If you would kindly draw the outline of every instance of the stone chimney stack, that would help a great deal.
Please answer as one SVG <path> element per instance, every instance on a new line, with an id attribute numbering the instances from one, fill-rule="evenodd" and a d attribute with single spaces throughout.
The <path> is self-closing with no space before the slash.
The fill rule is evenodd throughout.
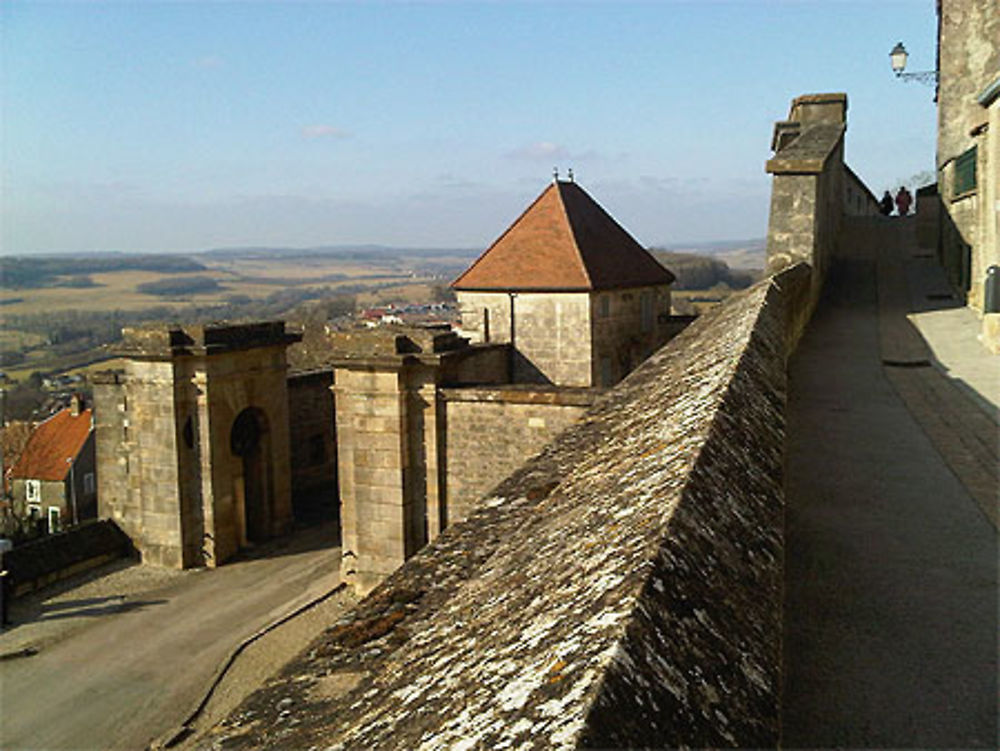
<path id="1" fill-rule="evenodd" d="M 82 395 L 78 393 L 74 393 L 71 398 L 70 403 L 70 410 L 73 417 L 79 416 L 82 408 L 83 408 L 83 399 Z"/>

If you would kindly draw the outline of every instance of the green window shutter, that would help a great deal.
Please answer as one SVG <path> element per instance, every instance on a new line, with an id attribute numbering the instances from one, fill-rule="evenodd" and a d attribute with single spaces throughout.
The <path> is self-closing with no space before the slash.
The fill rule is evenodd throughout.
<path id="1" fill-rule="evenodd" d="M 965 152 L 955 159 L 954 184 L 954 195 L 957 196 L 976 190 L 976 171 L 977 149 L 974 145 L 973 147 Z"/>

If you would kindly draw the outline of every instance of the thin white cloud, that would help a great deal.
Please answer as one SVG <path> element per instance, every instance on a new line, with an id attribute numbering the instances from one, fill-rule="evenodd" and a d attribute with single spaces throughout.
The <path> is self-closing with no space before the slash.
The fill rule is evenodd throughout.
<path id="1" fill-rule="evenodd" d="M 328 138 L 342 139 L 348 138 L 352 135 L 347 131 L 337 127 L 325 124 L 315 124 L 306 126 L 301 129 L 302 136 L 309 139 Z"/>
<path id="2" fill-rule="evenodd" d="M 213 55 L 207 55 L 196 59 L 194 62 L 195 67 L 203 69 L 215 69 L 223 66 L 224 62 L 220 57 Z"/>

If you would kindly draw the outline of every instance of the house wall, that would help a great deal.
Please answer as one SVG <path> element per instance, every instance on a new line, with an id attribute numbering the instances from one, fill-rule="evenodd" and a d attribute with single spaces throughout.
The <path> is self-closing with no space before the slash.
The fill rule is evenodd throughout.
<path id="1" fill-rule="evenodd" d="M 67 488 L 67 482 L 61 481 L 39 481 L 39 499 L 37 503 L 40 507 L 39 516 L 40 520 L 47 520 L 49 507 L 56 507 L 60 509 L 60 525 L 64 526 L 72 522 L 72 518 L 68 511 L 68 505 L 66 500 Z M 27 479 L 17 478 L 11 480 L 11 495 L 16 513 L 23 518 L 27 518 L 29 514 L 27 495 Z"/>
<path id="2" fill-rule="evenodd" d="M 558 385 L 587 387 L 592 385 L 593 366 L 590 317 L 591 313 L 590 296 L 587 292 L 557 292 L 549 293 L 519 292 L 512 295 L 505 292 L 471 292 L 457 291 L 463 330 L 474 342 L 511 343 L 511 305 L 514 305 L 514 357 L 513 380 L 517 383 L 549 383 Z"/>

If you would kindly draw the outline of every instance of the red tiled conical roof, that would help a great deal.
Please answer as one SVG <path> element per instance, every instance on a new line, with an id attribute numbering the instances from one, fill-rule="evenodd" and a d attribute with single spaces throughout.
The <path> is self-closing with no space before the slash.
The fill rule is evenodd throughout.
<path id="1" fill-rule="evenodd" d="M 541 291 L 582 291 L 669 284 L 676 278 L 650 254 L 575 182 L 554 181 L 493 245 L 482 254 L 476 262 L 451 284 L 455 289 L 470 291 L 532 290 Z"/>

